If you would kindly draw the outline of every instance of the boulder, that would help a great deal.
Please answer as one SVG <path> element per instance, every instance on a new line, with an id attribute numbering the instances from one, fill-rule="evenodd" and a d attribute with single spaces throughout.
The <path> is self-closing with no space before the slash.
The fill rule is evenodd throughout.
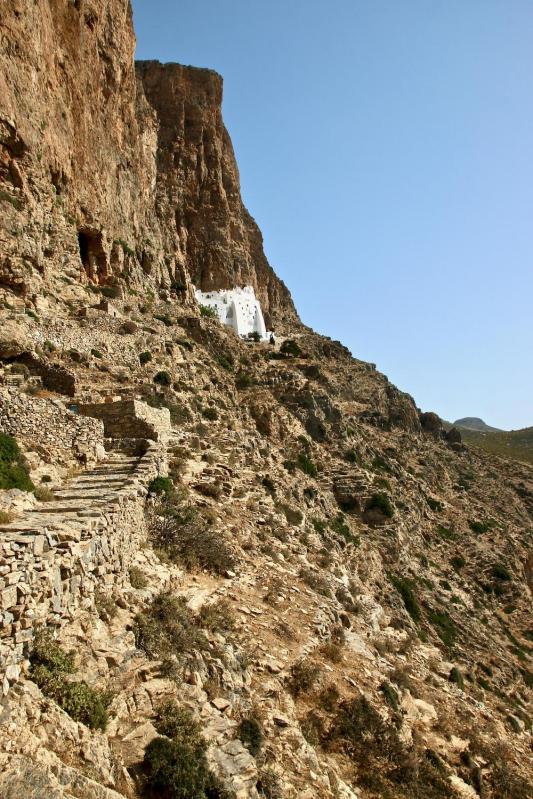
<path id="1" fill-rule="evenodd" d="M 8 320 L 2 324 L 0 335 L 0 359 L 8 359 L 15 358 L 32 348 L 31 343 L 22 325 L 12 320 Z"/>

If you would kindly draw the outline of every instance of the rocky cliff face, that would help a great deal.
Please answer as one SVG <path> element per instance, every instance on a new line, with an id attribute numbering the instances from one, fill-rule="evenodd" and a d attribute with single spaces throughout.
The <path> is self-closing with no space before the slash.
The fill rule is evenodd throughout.
<path id="1" fill-rule="evenodd" d="M 222 93 L 222 78 L 213 71 L 151 61 L 137 63 L 137 73 L 148 103 L 156 112 L 158 135 L 156 195 L 157 211 L 167 235 L 166 250 L 175 253 L 177 260 L 196 286 L 206 290 L 246 285 L 253 285 L 266 312 L 268 326 L 279 309 L 285 310 L 291 319 L 295 319 L 288 291 L 272 270 L 264 255 L 261 234 L 256 224 L 244 207 L 240 194 L 238 170 L 229 136 L 224 126 L 221 113 Z"/>
<path id="2" fill-rule="evenodd" d="M 287 291 L 264 260 L 259 232 L 241 204 L 235 160 L 220 114 L 221 78 L 210 71 L 149 62 L 134 66 L 130 7 L 124 0 L 0 0 L 0 435 L 0 798 L 5 799 L 138 799 L 150 795 L 232 799 L 527 799 L 533 794 L 531 751 L 532 633 L 531 629 L 533 473 L 530 467 L 471 450 L 433 412 L 424 413 L 370 364 L 355 360 L 344 346 L 300 326 Z M 251 282 L 280 333 L 275 344 L 246 341 L 197 310 L 190 287 L 193 281 L 206 289 Z"/>
<path id="3" fill-rule="evenodd" d="M 5 0 L 2 4 L 0 103 L 0 166 L 3 246 L 0 267 L 0 283 L 30 300 L 61 281 L 73 281 L 72 294 L 82 300 L 86 284 L 116 286 L 119 293 L 171 291 L 176 303 L 192 303 L 191 282 L 206 290 L 252 283 L 272 324 L 297 318 L 288 291 L 270 267 L 263 253 L 261 234 L 241 202 L 237 169 L 230 141 L 221 118 L 222 79 L 211 71 L 155 63 L 133 64 L 135 42 L 129 2 L 121 0 L 26 3 Z"/>

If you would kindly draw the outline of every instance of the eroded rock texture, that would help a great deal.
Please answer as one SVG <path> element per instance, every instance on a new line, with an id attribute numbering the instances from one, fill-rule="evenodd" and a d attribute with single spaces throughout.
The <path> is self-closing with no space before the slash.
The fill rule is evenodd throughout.
<path id="1" fill-rule="evenodd" d="M 45 285 L 53 287 L 57 279 L 118 287 L 117 292 L 170 290 L 177 303 L 192 303 L 191 280 L 204 289 L 253 284 L 271 324 L 297 318 L 287 289 L 275 275 L 264 256 L 260 231 L 242 204 L 235 156 L 221 117 L 222 79 L 215 72 L 170 64 L 140 63 L 136 71 L 133 58 L 135 43 L 129 2 L 110 0 L 23 3 L 15 0 L 2 3 L 0 66 L 0 165 L 3 241 L 0 282 L 27 297 L 40 292 Z"/>

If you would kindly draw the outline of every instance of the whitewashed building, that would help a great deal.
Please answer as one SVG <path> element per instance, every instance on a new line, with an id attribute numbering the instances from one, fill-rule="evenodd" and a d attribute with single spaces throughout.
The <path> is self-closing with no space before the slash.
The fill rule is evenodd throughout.
<path id="1" fill-rule="evenodd" d="M 269 339 L 270 335 L 266 328 L 260 302 L 256 297 L 252 285 L 247 287 L 205 292 L 195 289 L 195 294 L 198 304 L 216 309 L 219 320 L 224 324 L 232 328 L 239 336 L 247 337 L 251 334 L 258 334 L 261 340 L 265 341 Z"/>

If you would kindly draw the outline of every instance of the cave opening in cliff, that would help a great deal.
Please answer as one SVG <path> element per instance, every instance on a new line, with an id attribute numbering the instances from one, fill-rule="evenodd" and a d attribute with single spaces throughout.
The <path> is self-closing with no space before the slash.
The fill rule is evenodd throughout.
<path id="1" fill-rule="evenodd" d="M 96 283 L 102 283 L 108 276 L 108 262 L 103 245 L 102 234 L 98 231 L 93 231 L 86 229 L 80 229 L 78 232 L 78 243 L 81 262 L 88 279 Z"/>
<path id="2" fill-rule="evenodd" d="M 86 271 L 88 271 L 89 265 L 89 243 L 88 236 L 82 231 L 78 231 L 78 240 L 80 256 L 82 264 Z"/>

